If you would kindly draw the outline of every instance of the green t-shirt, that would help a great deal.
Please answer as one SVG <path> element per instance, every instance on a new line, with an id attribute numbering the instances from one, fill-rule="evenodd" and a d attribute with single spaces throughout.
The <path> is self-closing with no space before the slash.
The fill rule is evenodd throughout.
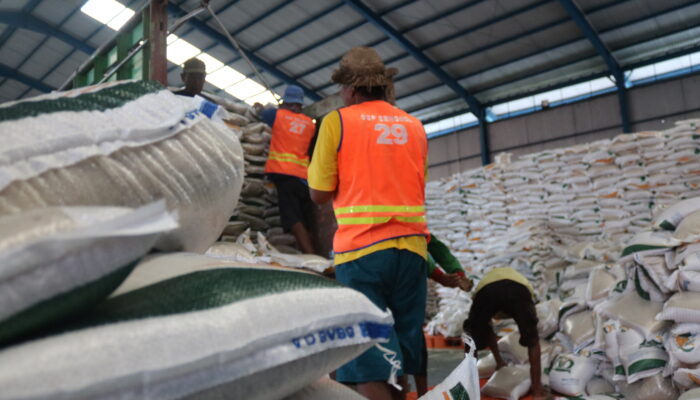
<path id="1" fill-rule="evenodd" d="M 439 264 L 445 272 L 450 273 L 464 272 L 464 271 L 460 263 L 445 244 L 438 240 L 435 236 L 431 234 L 430 241 L 428 244 L 428 264 L 427 275 L 430 276 Z"/>

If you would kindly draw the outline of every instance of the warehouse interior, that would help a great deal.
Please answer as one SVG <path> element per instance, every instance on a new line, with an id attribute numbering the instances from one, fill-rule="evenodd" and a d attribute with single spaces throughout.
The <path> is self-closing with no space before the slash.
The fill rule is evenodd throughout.
<path id="1" fill-rule="evenodd" d="M 0 333 L 0 388 L 0 398 L 309 399 L 700 399 L 700 299 L 700 1 L 689 0 L 0 0 L 0 237 Z M 350 266 L 390 251 L 420 256 L 420 285 L 402 293 L 420 304 L 421 325 L 409 334 L 398 329 L 417 308 L 396 311 L 390 298 L 379 300 L 350 278 Z M 362 109 L 384 121 L 415 121 L 398 133 L 385 124 L 390 144 L 423 143 L 395 159 L 377 157 L 383 136 L 354 153 L 359 166 L 349 167 L 341 149 L 354 145 L 351 109 L 380 99 L 388 108 Z M 359 95 L 367 87 L 338 78 L 359 47 L 365 61 L 377 55 L 383 63 L 358 69 L 357 75 L 378 73 L 383 96 Z M 352 188 L 375 178 L 370 190 L 347 196 L 347 176 L 356 176 Z M 411 179 L 420 174 L 421 204 L 408 202 Z M 399 272 L 381 284 L 397 288 L 409 275 Z M 386 189 L 388 173 L 395 174 L 402 196 Z M 518 286 L 484 299 L 504 282 Z M 302 136 L 280 140 L 285 131 Z M 191 90 L 194 75 L 202 86 Z"/>

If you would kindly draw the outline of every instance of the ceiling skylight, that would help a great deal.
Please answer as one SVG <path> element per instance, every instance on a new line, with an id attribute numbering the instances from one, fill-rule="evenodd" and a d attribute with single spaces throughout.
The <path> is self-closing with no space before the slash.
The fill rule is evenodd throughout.
<path id="1" fill-rule="evenodd" d="M 277 100 L 281 96 L 273 95 L 270 91 L 266 91 L 262 93 L 245 99 L 245 102 L 253 106 L 256 102 L 264 105 L 268 103 L 277 104 Z"/>
<path id="2" fill-rule="evenodd" d="M 240 99 L 244 100 L 248 98 L 259 94 L 265 90 L 265 87 L 250 79 L 246 79 L 238 83 L 225 89 L 225 91 Z"/>
<path id="3" fill-rule="evenodd" d="M 134 11 L 115 0 L 90 0 L 81 7 L 81 11 L 89 16 L 102 23 L 114 30 L 118 30 L 134 15 Z"/>
<path id="4" fill-rule="evenodd" d="M 207 75 L 214 72 L 223 67 L 223 63 L 215 58 L 206 53 L 201 53 L 196 57 L 200 60 L 205 63 Z"/>
<path id="5" fill-rule="evenodd" d="M 166 52 L 168 60 L 177 65 L 181 65 L 187 60 L 200 54 L 201 50 L 188 42 L 182 39 L 178 39 L 169 44 L 168 44 Z"/>
<path id="6" fill-rule="evenodd" d="M 227 66 L 225 66 L 212 73 L 208 73 L 206 77 L 206 81 L 217 87 L 222 89 L 230 86 L 245 79 L 245 76 L 232 68 Z"/>

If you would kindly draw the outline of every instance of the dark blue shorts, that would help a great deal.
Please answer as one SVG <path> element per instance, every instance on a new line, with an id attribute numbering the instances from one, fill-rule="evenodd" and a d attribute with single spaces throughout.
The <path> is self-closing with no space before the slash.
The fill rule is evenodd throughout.
<path id="1" fill-rule="evenodd" d="M 396 359 L 401 360 L 402 368 L 397 375 L 420 373 L 424 355 L 423 351 L 424 339 L 422 328 L 425 314 L 427 265 L 424 258 L 413 252 L 392 248 L 375 252 L 356 260 L 336 266 L 336 278 L 339 282 L 364 294 L 375 304 L 383 310 L 390 309 L 394 319 L 394 328 L 389 342 L 380 345 L 397 353 Z M 391 364 L 385 360 L 384 355 L 379 349 L 373 347 L 337 370 L 337 381 L 348 383 L 355 383 L 385 381 L 389 378 L 391 371 Z"/>

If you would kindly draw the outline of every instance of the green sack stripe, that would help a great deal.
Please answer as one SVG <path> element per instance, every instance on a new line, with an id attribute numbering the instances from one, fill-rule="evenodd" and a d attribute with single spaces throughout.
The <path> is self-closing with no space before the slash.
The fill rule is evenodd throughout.
<path id="1" fill-rule="evenodd" d="M 120 107 L 127 103 L 145 95 L 163 90 L 163 86 L 155 81 L 139 81 L 137 82 L 126 82 L 91 93 L 82 94 L 75 97 L 50 99 L 37 101 L 26 101 L 7 107 L 0 108 L 0 122 L 38 116 L 38 115 L 64 111 L 103 111 Z"/>
<path id="2" fill-rule="evenodd" d="M 662 229 L 670 231 L 675 231 L 676 228 L 673 224 L 666 220 L 663 220 L 659 225 Z"/>
<path id="3" fill-rule="evenodd" d="M 0 347 L 17 342 L 42 336 L 42 328 L 53 329 L 51 325 L 58 322 L 87 311 L 114 291 L 126 278 L 131 272 L 137 263 L 136 261 L 106 275 L 101 278 L 71 290 L 42 301 L 14 315 L 8 319 L 0 322 Z"/>
<path id="4" fill-rule="evenodd" d="M 96 307 L 87 315 L 79 321 L 66 327 L 62 331 L 82 329 L 106 324 L 160 316 L 165 316 L 210 309 L 257 297 L 295 291 L 322 288 L 339 288 L 343 286 L 332 280 L 321 276 L 291 271 L 257 269 L 249 268 L 220 268 L 190 273 L 169 279 L 108 299 Z"/>
<path id="5" fill-rule="evenodd" d="M 640 372 L 653 369 L 662 368 L 667 364 L 667 361 L 659 359 L 646 359 L 635 362 L 629 366 L 628 371 L 628 375 L 631 375 Z"/>
<path id="6" fill-rule="evenodd" d="M 636 244 L 629 246 L 624 249 L 622 255 L 622 257 L 626 256 L 630 254 L 642 251 L 667 248 L 666 246 L 647 245 L 645 244 Z"/>
<path id="7" fill-rule="evenodd" d="M 462 382 L 458 382 L 456 385 L 449 390 L 450 395 L 452 400 L 471 400 L 467 391 L 461 383 Z"/>

